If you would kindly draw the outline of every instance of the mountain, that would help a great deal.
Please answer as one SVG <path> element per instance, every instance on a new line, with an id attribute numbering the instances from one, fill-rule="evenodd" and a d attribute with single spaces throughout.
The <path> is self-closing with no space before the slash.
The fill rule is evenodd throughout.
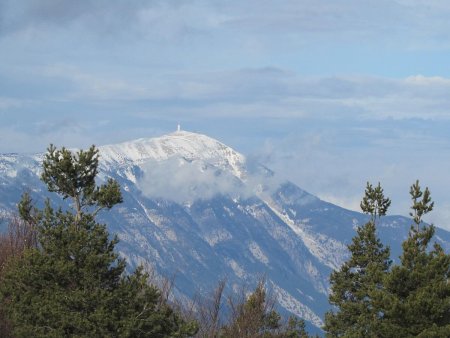
<path id="1" fill-rule="evenodd" d="M 367 221 L 367 216 L 323 201 L 290 182 L 284 181 L 267 168 L 256 163 L 251 163 L 241 154 L 218 141 L 204 135 L 180 131 L 157 138 L 140 139 L 124 143 L 99 147 L 101 159 L 100 181 L 113 176 L 122 186 L 124 203 L 99 216 L 108 224 L 110 232 L 118 234 L 120 241 L 117 247 L 122 257 L 126 258 L 131 268 L 144 264 L 152 267 L 160 276 L 175 276 L 177 296 L 189 298 L 212 290 L 220 279 L 226 278 L 229 292 L 237 291 L 244 285 L 254 286 L 256 281 L 264 275 L 277 298 L 282 311 L 294 313 L 307 321 L 310 328 L 317 329 L 322 325 L 323 315 L 329 307 L 327 299 L 329 274 L 348 257 L 346 246 L 355 234 L 355 228 Z M 62 202 L 48 193 L 39 179 L 42 154 L 29 155 L 5 154 L 0 156 L 0 212 L 4 215 L 12 214 L 23 191 L 28 191 L 39 205 L 47 196 L 57 203 Z M 400 216 L 387 216 L 379 225 L 379 234 L 385 244 L 390 245 L 393 259 L 399 256 L 402 242 L 407 236 L 411 220 Z M 437 228 L 435 239 L 450 252 L 450 232 Z"/>

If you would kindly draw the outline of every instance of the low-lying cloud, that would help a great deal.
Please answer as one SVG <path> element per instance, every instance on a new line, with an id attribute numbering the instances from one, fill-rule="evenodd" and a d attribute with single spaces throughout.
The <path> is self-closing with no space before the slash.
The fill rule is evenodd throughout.
<path id="1" fill-rule="evenodd" d="M 251 197 L 264 192 L 269 193 L 273 191 L 279 184 L 278 178 L 272 177 L 266 173 L 260 168 L 246 175 L 244 182 L 239 179 L 229 172 L 203 162 L 198 160 L 190 161 L 175 156 L 163 161 L 152 161 L 148 162 L 142 166 L 143 174 L 138 183 L 139 188 L 145 196 L 152 198 L 160 198 L 170 200 L 179 203 L 191 203 L 197 200 L 207 200 L 219 195 L 224 195 L 233 198 L 243 199 Z"/>
<path id="2" fill-rule="evenodd" d="M 260 161 L 269 166 L 279 175 L 295 183 L 302 188 L 327 201 L 360 212 L 359 203 L 363 196 L 367 180 L 374 184 L 381 183 L 386 195 L 392 199 L 392 204 L 388 214 L 397 214 L 408 216 L 411 204 L 409 189 L 416 179 L 420 180 L 422 188 L 429 187 L 435 206 L 433 212 L 426 216 L 426 220 L 446 229 L 450 229 L 450 215 L 448 211 L 448 173 L 450 169 L 450 159 L 443 155 L 449 150 L 450 142 L 443 128 L 438 127 L 439 122 L 413 120 L 409 121 L 372 121 L 371 126 L 366 128 L 360 128 L 368 123 L 364 121 L 347 125 L 324 125 L 309 131 L 304 129 L 298 134 L 292 133 L 284 138 L 268 141 L 260 151 Z M 435 130 L 431 135 L 430 130 Z"/>
<path id="3" fill-rule="evenodd" d="M 188 162 L 180 157 L 173 157 L 167 160 L 159 162 L 153 161 L 146 163 L 143 167 L 143 176 L 137 184 L 146 197 L 168 199 L 179 203 L 190 202 L 200 199 L 209 199 L 218 194 L 237 196 L 243 189 L 241 182 L 235 177 L 226 172 L 222 172 L 215 168 L 207 166 L 202 162 L 198 161 Z"/>

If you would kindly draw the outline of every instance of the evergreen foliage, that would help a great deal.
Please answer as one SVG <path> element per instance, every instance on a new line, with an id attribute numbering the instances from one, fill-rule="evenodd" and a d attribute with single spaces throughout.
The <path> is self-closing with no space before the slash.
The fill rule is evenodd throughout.
<path id="1" fill-rule="evenodd" d="M 450 255 L 445 253 L 442 247 L 436 243 L 430 248 L 431 241 L 434 234 L 434 226 L 423 224 L 423 216 L 432 210 L 434 205 L 427 187 L 423 192 L 417 180 L 411 187 L 410 194 L 412 199 L 411 216 L 413 220 L 408 238 L 403 243 L 403 252 L 400 258 L 400 264 L 394 266 L 390 269 L 389 250 L 384 248 L 375 235 L 375 222 L 377 217 L 384 215 L 391 200 L 385 199 L 379 184 L 375 189 L 368 183 L 361 207 L 363 211 L 371 215 L 371 219 L 363 228 L 359 228 L 349 248 L 352 257 L 337 271 L 333 272 L 330 278 L 331 286 L 330 302 L 337 309 L 326 314 L 324 329 L 329 337 L 429 337 L 450 338 Z"/>
<path id="2" fill-rule="evenodd" d="M 107 183 L 100 186 L 96 185 L 95 179 L 98 173 L 98 167 L 99 155 L 98 150 L 93 146 L 87 151 L 80 150 L 76 155 L 64 147 L 60 150 L 56 149 L 53 145 L 50 145 L 43 163 L 43 171 L 41 178 L 47 185 L 49 191 L 59 193 L 64 199 L 71 198 L 73 202 L 77 221 L 81 218 L 81 213 L 91 206 L 95 206 L 97 208 L 91 213 L 95 216 L 101 209 L 106 208 L 110 209 L 115 205 L 122 202 L 122 198 L 119 185 L 114 179 L 108 179 Z"/>
<path id="3" fill-rule="evenodd" d="M 385 198 L 383 189 L 381 187 L 380 183 L 374 188 L 368 181 L 365 192 L 365 195 L 361 201 L 360 206 L 363 212 L 371 216 L 371 222 L 375 223 L 377 217 L 385 216 L 388 209 L 391 204 L 391 200 L 389 198 Z"/>
<path id="4" fill-rule="evenodd" d="M 424 192 L 422 192 L 418 180 L 412 185 L 410 189 L 410 193 L 413 203 L 411 208 L 414 212 L 410 212 L 410 216 L 413 217 L 413 220 L 417 227 L 416 230 L 419 231 L 419 227 L 422 220 L 423 215 L 424 215 L 432 210 L 434 206 L 434 202 L 431 202 L 430 190 L 426 187 Z M 422 200 L 418 200 L 421 198 L 422 196 Z"/>
<path id="5" fill-rule="evenodd" d="M 279 336 L 283 338 L 306 338 L 310 337 L 306 329 L 305 321 L 296 317 L 291 316 L 288 321 L 288 323 L 287 327 L 283 333 L 279 335 Z"/>
<path id="6" fill-rule="evenodd" d="M 33 224 L 38 234 L 38 246 L 25 249 L 24 254 L 9 261 L 0 284 L 0 300 L 11 323 L 15 337 L 180 337 L 192 335 L 196 332 L 196 323 L 185 323 L 160 297 L 159 289 L 148 284 L 148 275 L 138 268 L 132 275 L 124 275 L 125 261 L 118 258 L 114 248 L 118 241 L 116 237 L 110 239 L 105 225 L 95 222 L 95 216 L 101 209 L 110 208 L 122 201 L 118 184 L 112 180 L 101 186 L 96 185 L 95 180 L 98 170 L 98 152 L 95 147 L 73 154 L 65 148 L 58 150 L 51 145 L 44 159 L 42 178 L 50 190 L 73 200 L 73 211 L 64 211 L 60 208 L 54 209 L 48 200 L 43 210 L 35 208 L 29 196 L 25 194 L 19 206 L 21 218 Z"/>
<path id="7" fill-rule="evenodd" d="M 423 225 L 422 217 L 433 209 L 433 204 L 427 187 L 423 193 L 417 180 L 412 186 L 410 192 L 412 200 L 412 215 L 414 223 L 411 227 L 409 236 L 403 244 L 403 252 L 400 258 L 401 264 L 393 267 L 386 279 L 386 292 L 384 296 L 385 309 L 385 332 L 395 332 L 397 336 L 408 337 L 450 337 L 450 255 L 446 254 L 440 245 L 436 243 L 430 248 L 431 241 L 434 234 L 434 225 Z"/>
<path id="8" fill-rule="evenodd" d="M 380 305 L 378 301 L 378 295 L 383 286 L 383 279 L 391 264 L 389 248 L 384 248 L 376 233 L 376 218 L 385 215 L 391 202 L 384 194 L 380 184 L 375 188 L 368 183 L 365 191 L 365 195 L 361 203 L 362 210 L 371 216 L 370 221 L 357 229 L 357 235 L 353 238 L 352 243 L 348 246 L 351 256 L 349 260 L 343 264 L 339 271 L 335 271 L 330 275 L 331 291 L 329 298 L 330 303 L 335 306 L 335 310 L 326 313 L 324 329 L 329 337 L 378 337 L 380 317 Z"/>

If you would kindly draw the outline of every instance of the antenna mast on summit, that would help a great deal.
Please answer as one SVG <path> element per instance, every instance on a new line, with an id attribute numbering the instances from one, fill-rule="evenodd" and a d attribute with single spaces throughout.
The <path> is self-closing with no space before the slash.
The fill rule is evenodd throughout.
<path id="1" fill-rule="evenodd" d="M 181 127 L 179 122 L 177 125 L 177 131 L 180 132 L 181 131 Z"/>

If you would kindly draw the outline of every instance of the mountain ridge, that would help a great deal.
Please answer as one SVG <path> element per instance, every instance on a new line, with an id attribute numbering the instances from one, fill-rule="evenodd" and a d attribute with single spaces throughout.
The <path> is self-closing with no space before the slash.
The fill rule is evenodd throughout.
<path id="1" fill-rule="evenodd" d="M 155 138 L 140 139 L 115 145 L 100 146 L 101 179 L 111 177 L 117 180 L 122 188 L 124 203 L 98 216 L 120 240 L 117 249 L 122 257 L 126 258 L 132 268 L 144 263 L 163 276 L 177 275 L 177 293 L 183 297 L 190 298 L 196 294 L 212 290 L 219 279 L 228 279 L 228 292 L 238 291 L 239 286 L 253 283 L 265 273 L 268 285 L 273 289 L 282 310 L 303 317 L 316 332 L 321 325 L 324 313 L 329 307 L 327 298 L 329 274 L 348 258 L 346 246 L 355 234 L 355 228 L 368 220 L 367 216 L 323 201 L 292 183 L 279 179 L 267 171 L 249 170 L 245 157 L 226 145 L 205 135 L 181 131 Z M 22 192 L 28 189 L 36 203 L 42 203 L 46 197 L 53 198 L 55 202 L 64 203 L 47 193 L 39 177 L 41 155 L 10 155 L 0 155 L 0 210 L 4 213 L 13 212 Z M 387 216 L 380 221 L 378 229 L 383 242 L 391 246 L 394 260 L 400 254 L 402 241 L 406 238 L 411 220 L 401 216 Z M 450 251 L 450 232 L 437 228 L 437 239 L 446 251 Z"/>

